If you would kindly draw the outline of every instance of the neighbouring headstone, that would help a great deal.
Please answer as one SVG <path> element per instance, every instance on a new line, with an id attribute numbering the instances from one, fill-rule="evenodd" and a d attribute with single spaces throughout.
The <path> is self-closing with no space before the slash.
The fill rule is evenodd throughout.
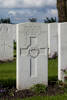
<path id="1" fill-rule="evenodd" d="M 13 35 L 11 29 L 10 25 L 11 26 L 12 25 L 4 24 L 0 24 L 0 60 L 4 61 L 7 60 L 12 60 L 13 58 Z"/>
<path id="2" fill-rule="evenodd" d="M 14 41 L 16 42 L 16 24 L 6 24 L 9 30 L 13 40 Z M 4 25 L 4 24 L 3 23 L 3 25 Z"/>
<path id="3" fill-rule="evenodd" d="M 67 23 L 59 23 L 58 26 L 58 79 L 63 81 L 63 83 L 66 79 L 67 81 Z"/>
<path id="4" fill-rule="evenodd" d="M 11 31 L 12 36 L 13 34 L 13 39 L 16 43 L 16 24 L 11 24 L 9 25 L 8 26 L 8 27 Z"/>
<path id="5" fill-rule="evenodd" d="M 48 42 L 49 54 L 49 58 L 55 58 L 57 56 L 58 52 L 58 23 L 51 23 L 49 24 L 48 25 Z"/>
<path id="6" fill-rule="evenodd" d="M 25 23 L 21 24 L 18 24 L 17 27 L 17 88 L 18 90 L 30 88 L 32 85 L 37 84 L 43 84 L 48 85 L 48 25 L 43 23 Z"/>

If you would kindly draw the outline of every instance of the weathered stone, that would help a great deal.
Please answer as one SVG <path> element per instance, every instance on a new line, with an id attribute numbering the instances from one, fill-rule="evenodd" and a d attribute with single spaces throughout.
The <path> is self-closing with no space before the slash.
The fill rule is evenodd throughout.
<path id="1" fill-rule="evenodd" d="M 23 89 L 30 88 L 32 85 L 37 84 L 41 84 L 39 83 L 43 84 L 48 85 L 48 48 L 47 50 L 48 46 L 48 25 L 43 23 L 25 23 L 21 24 L 18 24 L 17 27 L 17 88 L 18 90 Z"/>
<path id="2" fill-rule="evenodd" d="M 4 60 L 2 61 L 8 60 L 12 60 L 13 58 L 13 39 L 12 28 L 10 24 L 0 24 L 0 60 Z"/>
<path id="3" fill-rule="evenodd" d="M 67 69 L 67 23 L 59 23 L 58 28 L 58 79 L 64 81 L 64 77 L 66 77 L 67 75 L 66 76 L 65 72 Z"/>
<path id="4" fill-rule="evenodd" d="M 48 25 L 48 42 L 49 54 L 49 58 L 56 58 L 56 57 L 58 53 L 58 23 L 51 23 L 49 24 Z"/>

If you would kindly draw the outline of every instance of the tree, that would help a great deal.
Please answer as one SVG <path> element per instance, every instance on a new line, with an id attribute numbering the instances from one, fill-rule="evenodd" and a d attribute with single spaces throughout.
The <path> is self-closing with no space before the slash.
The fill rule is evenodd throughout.
<path id="1" fill-rule="evenodd" d="M 11 22 L 10 18 L 1 18 L 0 21 L 0 23 L 7 23 L 11 24 Z"/>
<path id="2" fill-rule="evenodd" d="M 56 16 L 55 18 L 51 17 L 51 18 L 46 17 L 46 19 L 44 19 L 44 23 L 49 23 L 58 22 L 56 20 Z"/>
<path id="3" fill-rule="evenodd" d="M 37 19 L 35 18 L 30 18 L 29 21 L 32 22 L 37 22 Z"/>

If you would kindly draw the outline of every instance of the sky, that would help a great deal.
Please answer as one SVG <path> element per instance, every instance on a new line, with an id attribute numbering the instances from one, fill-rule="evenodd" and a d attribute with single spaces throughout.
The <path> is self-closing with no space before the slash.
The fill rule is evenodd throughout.
<path id="1" fill-rule="evenodd" d="M 48 18 L 52 17 L 56 17 L 58 20 L 58 15 L 56 5 L 56 0 L 0 0 L 0 18 L 5 18 L 10 17 L 12 22 L 15 23 L 20 23 L 30 21 L 27 19 L 32 18 L 37 18 L 38 22 L 43 22 L 44 19 L 46 19 L 46 17 L 50 17 Z"/>

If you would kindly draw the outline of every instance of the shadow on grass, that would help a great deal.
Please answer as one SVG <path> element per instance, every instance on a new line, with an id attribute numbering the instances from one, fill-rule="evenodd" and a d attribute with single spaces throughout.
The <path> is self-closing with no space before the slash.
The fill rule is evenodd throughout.
<path id="1" fill-rule="evenodd" d="M 6 79 L 8 80 L 4 79 L 6 80 L 0 80 L 0 88 L 6 88 L 7 87 L 12 88 L 12 87 L 16 88 L 16 79 Z M 48 83 L 49 85 L 53 83 L 56 83 L 58 79 L 57 80 L 57 76 L 53 76 L 55 77 L 48 77 L 49 81 L 48 79 Z"/>
<path id="2" fill-rule="evenodd" d="M 16 79 L 10 79 L 6 80 L 0 80 L 0 88 L 4 88 L 8 87 L 9 88 L 14 88 L 12 87 L 16 88 Z"/>
<path id="3" fill-rule="evenodd" d="M 54 76 L 50 77 L 49 75 L 48 80 L 48 85 L 53 85 L 57 83 L 58 79 L 58 77 L 56 76 L 52 77 Z"/>
<path id="4" fill-rule="evenodd" d="M 49 76 L 48 79 L 48 81 L 57 81 L 58 79 L 58 77 L 56 76 L 52 77 L 54 76 Z"/>

